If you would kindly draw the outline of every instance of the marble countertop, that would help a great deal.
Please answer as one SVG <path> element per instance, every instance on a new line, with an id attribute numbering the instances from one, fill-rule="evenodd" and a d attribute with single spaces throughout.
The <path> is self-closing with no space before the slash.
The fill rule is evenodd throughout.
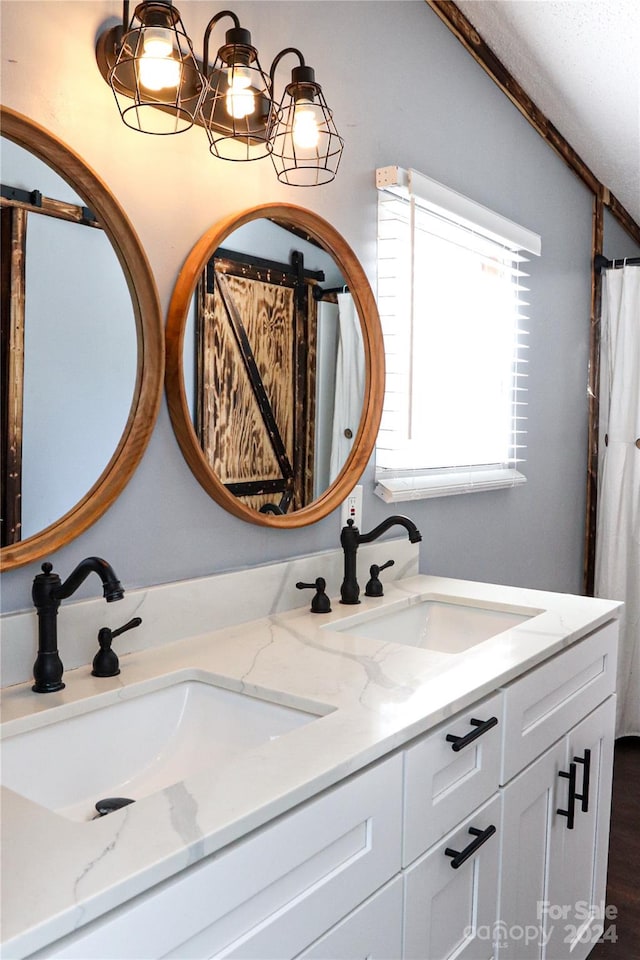
<path id="1" fill-rule="evenodd" d="M 4 738 L 163 686 L 175 679 L 196 679 L 314 713 L 319 718 L 275 740 L 240 753 L 212 769 L 205 769 L 106 817 L 88 822 L 72 821 L 2 787 L 3 957 L 24 957 L 189 866 L 426 731 L 616 616 L 617 602 L 418 575 L 386 585 L 384 599 L 365 598 L 357 607 L 333 603 L 333 613 L 313 617 L 306 607 L 122 656 L 120 676 L 108 679 L 93 678 L 87 666 L 65 673 L 66 689 L 43 697 L 33 694 L 28 683 L 3 690 L 1 734 Z M 330 628 L 348 618 L 417 602 L 426 597 L 443 600 L 462 599 L 475 606 L 514 606 L 541 613 L 461 654 L 440 653 L 390 642 L 369 640 Z"/>

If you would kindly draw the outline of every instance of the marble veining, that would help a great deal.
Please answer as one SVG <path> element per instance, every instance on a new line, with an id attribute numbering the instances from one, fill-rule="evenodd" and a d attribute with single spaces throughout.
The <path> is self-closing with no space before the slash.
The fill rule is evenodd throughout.
<path id="1" fill-rule="evenodd" d="M 104 679 L 92 678 L 88 664 L 67 672 L 64 691 L 36 697 L 27 682 L 4 688 L 0 734 L 3 738 L 182 680 L 195 679 L 303 710 L 315 716 L 311 721 L 271 740 L 232 755 L 130 805 L 94 822 L 74 822 L 3 787 L 3 872 L 12 882 L 3 884 L 3 957 L 24 957 L 211 854 L 430 729 L 617 616 L 619 603 L 425 576 L 412 576 L 385 584 L 385 598 L 365 598 L 357 608 L 341 606 L 333 593 L 331 614 L 316 617 L 303 608 L 267 610 L 252 621 L 205 630 L 200 610 L 171 642 L 121 655 L 121 676 Z M 387 641 L 373 641 L 331 629 L 332 624 L 408 602 L 437 598 L 488 606 L 510 605 L 544 611 L 459 655 L 440 653 Z M 321 562 L 316 557 L 306 562 L 307 575 L 322 573 Z M 185 593 L 202 601 L 202 585 Z M 177 632 L 180 618 L 175 612 L 170 619 Z"/>
<path id="2" fill-rule="evenodd" d="M 73 930 L 83 925 L 83 917 L 85 912 L 83 904 L 84 896 L 82 891 L 83 883 L 91 872 L 102 859 L 110 854 L 116 847 L 120 836 L 126 825 L 126 811 L 123 811 L 123 816 L 115 834 L 93 860 L 88 862 L 75 881 L 73 885 L 73 898 L 78 907 L 74 921 Z"/>
<path id="3" fill-rule="evenodd" d="M 198 805 L 195 799 L 189 792 L 184 782 L 169 785 L 164 791 L 170 806 L 170 818 L 173 829 L 182 839 L 186 848 L 189 852 L 189 864 L 194 863 L 202 858 L 204 849 L 202 831 L 198 823 Z"/>

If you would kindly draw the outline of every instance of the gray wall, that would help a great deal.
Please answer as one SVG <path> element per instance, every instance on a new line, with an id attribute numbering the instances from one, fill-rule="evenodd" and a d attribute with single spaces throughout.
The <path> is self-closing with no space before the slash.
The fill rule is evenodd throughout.
<path id="1" fill-rule="evenodd" d="M 631 238 L 607 209 L 605 209 L 604 224 L 603 254 L 610 259 L 619 259 L 627 257 L 631 258 L 640 256 L 640 246 Z"/>
<path id="2" fill-rule="evenodd" d="M 263 66 L 285 45 L 302 48 L 333 108 L 347 145 L 337 180 L 329 186 L 305 191 L 278 185 L 268 161 L 243 165 L 211 159 L 204 132 L 196 129 L 177 137 L 146 137 L 125 128 L 94 62 L 93 45 L 102 22 L 120 14 L 117 1 L 15 2 L 3 5 L 3 101 L 49 128 L 82 155 L 116 193 L 139 235 L 154 269 L 164 310 L 184 258 L 198 237 L 219 217 L 263 201 L 286 201 L 310 207 L 334 224 L 356 251 L 375 289 L 376 217 L 375 167 L 396 163 L 414 167 L 542 234 L 543 256 L 531 264 L 529 445 L 525 487 L 409 504 L 407 511 L 422 529 L 421 568 L 424 572 L 574 592 L 581 589 L 586 456 L 591 195 L 544 143 L 423 2 L 241 2 L 234 7 L 261 50 Z M 151 443 L 137 472 L 120 498 L 92 529 L 52 557 L 62 576 L 82 557 L 95 553 L 109 558 L 126 586 L 147 585 L 295 556 L 337 545 L 339 530 L 338 512 L 310 528 L 280 532 L 249 525 L 227 514 L 204 494 L 182 459 L 164 404 Z M 27 608 L 36 563 L 4 576 L 4 609 Z M 198 51 L 211 4 L 185 1 L 178 5 Z M 393 511 L 374 496 L 372 463 L 363 477 L 365 529 Z M 287 60 L 278 70 L 279 84 L 287 80 Z"/>

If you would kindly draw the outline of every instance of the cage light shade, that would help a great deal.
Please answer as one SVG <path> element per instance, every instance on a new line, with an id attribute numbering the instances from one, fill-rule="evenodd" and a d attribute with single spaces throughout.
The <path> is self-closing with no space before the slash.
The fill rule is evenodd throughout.
<path id="1" fill-rule="evenodd" d="M 210 144 L 210 152 L 218 158 L 235 161 L 246 161 L 264 158 L 268 152 L 268 138 L 273 107 L 269 80 L 261 67 L 256 49 L 251 45 L 249 31 L 238 27 L 227 31 L 225 44 L 219 50 L 212 68 L 207 77 L 207 85 L 202 103 L 201 114 Z"/>
<path id="2" fill-rule="evenodd" d="M 308 80 L 314 74 L 310 67 L 301 66 L 292 71 L 293 81 L 286 88 L 272 124 L 269 149 L 278 179 L 284 184 L 296 186 L 315 186 L 331 182 L 336 176 L 344 145 L 344 141 L 337 131 L 332 114 L 318 84 Z M 297 74 L 305 78 L 304 82 L 296 82 L 295 78 Z"/>
<path id="3" fill-rule="evenodd" d="M 198 114 L 204 93 L 205 83 L 178 11 L 171 3 L 164 0 L 146 0 L 137 6 L 129 26 L 120 43 L 115 62 L 108 76 L 122 119 L 127 126 L 144 133 L 166 135 L 183 132 L 192 126 Z"/>

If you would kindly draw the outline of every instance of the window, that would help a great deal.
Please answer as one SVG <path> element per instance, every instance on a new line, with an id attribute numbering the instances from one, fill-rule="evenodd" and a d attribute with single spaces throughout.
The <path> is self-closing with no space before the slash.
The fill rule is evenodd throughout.
<path id="1" fill-rule="evenodd" d="M 522 280 L 526 277 L 524 252 L 540 254 L 540 237 L 417 172 L 388 167 L 377 171 L 378 201 L 378 304 L 383 328 L 387 373 L 384 411 L 376 449 L 376 493 L 389 502 L 487 489 L 526 482 L 517 466 L 523 461 L 526 431 L 526 337 Z"/>

